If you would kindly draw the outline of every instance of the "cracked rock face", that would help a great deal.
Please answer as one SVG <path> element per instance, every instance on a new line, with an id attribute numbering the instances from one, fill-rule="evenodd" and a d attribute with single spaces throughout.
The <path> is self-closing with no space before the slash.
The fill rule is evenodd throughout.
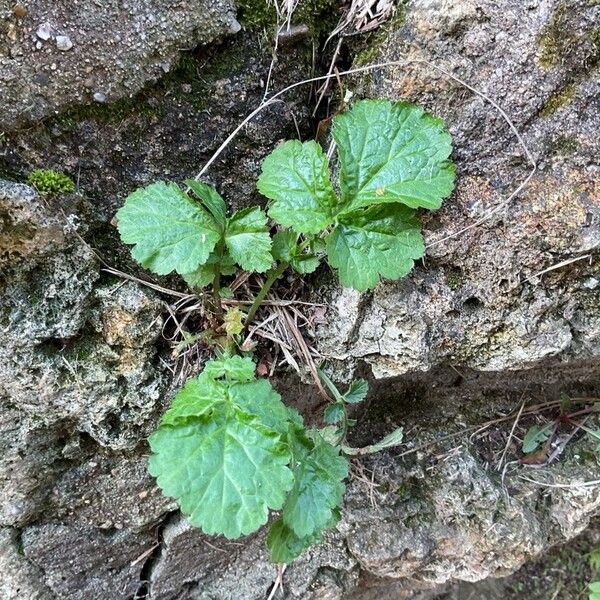
<path id="1" fill-rule="evenodd" d="M 338 377 L 365 360 L 378 378 L 404 374 L 402 379 L 374 381 L 372 399 L 359 408 L 352 445 L 370 444 L 398 426 L 405 427 L 405 445 L 354 464 L 342 520 L 322 545 L 312 548 L 285 572 L 285 598 L 309 600 L 366 600 L 370 598 L 432 598 L 440 586 L 509 574 L 525 561 L 578 534 L 600 510 L 599 488 L 582 484 L 597 479 L 599 464 L 589 439 L 576 435 L 555 465 L 536 470 L 520 467 L 515 439 L 498 467 L 513 422 L 479 428 L 494 416 L 561 395 L 596 397 L 600 395 L 598 285 L 598 163 L 597 3 L 560 0 L 542 2 L 410 0 L 405 21 L 390 32 L 381 49 L 381 58 L 402 58 L 416 52 L 465 79 L 503 104 L 540 164 L 527 190 L 485 223 L 429 248 L 426 263 L 400 283 L 381 285 L 371 294 L 338 293 L 321 336 L 321 352 L 336 359 Z M 145 288 L 107 277 L 83 236 L 125 270 L 126 254 L 107 223 L 130 190 L 160 177 L 183 180 L 208 159 L 225 135 L 263 98 L 262 79 L 272 58 L 250 33 L 241 33 L 232 41 L 192 56 L 193 73 L 145 91 L 130 111 L 52 119 L 0 139 L 2 164 L 23 179 L 32 167 L 51 166 L 73 174 L 88 200 L 75 195 L 41 199 L 27 185 L 0 183 L 0 566 L 0 597 L 10 599 L 265 600 L 276 576 L 264 546 L 264 530 L 244 542 L 208 537 L 190 527 L 147 474 L 147 435 L 168 403 L 169 373 L 160 361 L 163 303 Z M 427 66 L 379 71 L 355 84 L 367 95 L 410 98 L 445 118 L 454 135 L 459 176 L 457 194 L 424 223 L 429 244 L 480 219 L 505 199 L 529 171 L 508 126 L 481 100 Z M 114 46 L 85 49 L 93 60 L 106 49 L 111 67 L 92 74 L 114 83 L 112 88 L 69 86 L 47 96 L 41 83 L 25 73 L 10 94 L 32 85 L 36 103 L 16 96 L 3 118 L 10 124 L 40 117 L 73 102 L 104 102 L 130 93 L 158 75 L 187 39 L 202 42 L 226 32 L 232 21 L 216 18 L 219 31 L 202 26 L 207 4 L 137 2 L 110 30 L 116 36 L 139 17 L 138 8 L 163 16 L 178 37 L 160 45 L 157 55 L 138 54 L 122 75 Z M 310 112 L 298 94 L 262 113 L 222 157 L 211 176 L 235 207 L 252 197 L 260 161 L 278 139 L 294 136 L 296 121 L 303 131 Z M 38 58 L 56 59 L 56 74 L 83 49 L 78 31 L 57 30 L 53 18 L 65 5 L 54 2 L 43 16 L 31 2 L 26 16 L 7 11 L 9 36 L 0 43 L 1 65 L 25 64 L 25 56 L 6 54 L 33 42 Z M 274 69 L 275 88 L 307 76 L 310 51 L 283 50 Z M 144 53 L 162 36 L 161 20 L 135 31 Z M 103 20 L 116 4 L 102 2 L 86 18 Z M 81 1 L 61 23 L 80 18 Z M 223 16 L 230 5 L 211 3 Z M 536 422 L 524 417 L 518 432 Z M 538 276 L 542 270 L 585 256 Z M 450 362 L 458 371 L 435 367 Z M 417 449 L 446 435 L 446 441 Z M 524 365 L 534 369 L 505 374 Z"/>
<path id="2" fill-rule="evenodd" d="M 241 28 L 235 19 L 235 8 L 230 0 L 207 0 L 188 2 L 168 0 L 147 0 L 131 2 L 80 0 L 76 2 L 61 0 L 37 0 L 25 3 L 23 10 L 17 10 L 10 1 L 0 4 L 0 87 L 2 91 L 3 109 L 0 115 L 0 130 L 9 130 L 28 121 L 35 121 L 58 112 L 65 107 L 90 102 L 105 103 L 136 94 L 147 81 L 156 80 L 170 70 L 182 49 L 208 43 L 224 35 L 236 32 Z"/>
<path id="3" fill-rule="evenodd" d="M 426 260 L 404 281 L 379 285 L 370 295 L 343 289 L 334 295 L 330 324 L 321 330 L 321 352 L 342 362 L 347 370 L 360 359 L 370 365 L 376 377 L 394 376 L 448 362 L 484 370 L 516 369 L 534 365 L 547 358 L 582 359 L 600 355 L 600 286 L 596 281 L 600 243 L 600 140 L 597 133 L 600 126 L 599 39 L 600 6 L 586 1 L 514 2 L 422 0 L 407 4 L 405 22 L 388 36 L 374 62 L 408 60 L 405 66 L 377 70 L 361 83 L 363 95 L 415 101 L 445 120 L 454 138 L 454 158 L 458 167 L 456 192 L 436 214 L 425 216 Z M 444 69 L 499 102 L 521 134 L 539 167 L 527 187 L 507 205 L 505 201 L 532 169 L 509 126 L 492 105 L 434 68 Z M 456 232 L 485 219 L 482 223 L 453 237 Z M 428 60 L 432 65 L 409 62 L 413 59 Z"/>

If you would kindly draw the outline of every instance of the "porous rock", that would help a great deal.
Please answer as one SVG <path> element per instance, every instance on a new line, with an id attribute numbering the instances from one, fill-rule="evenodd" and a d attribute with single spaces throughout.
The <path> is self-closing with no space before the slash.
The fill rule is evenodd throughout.
<path id="1" fill-rule="evenodd" d="M 456 191 L 434 215 L 423 215 L 427 254 L 409 277 L 397 283 L 383 283 L 368 295 L 342 289 L 333 294 L 329 325 L 322 329 L 320 349 L 348 369 L 362 359 L 371 366 L 376 377 L 393 376 L 446 363 L 488 370 L 524 368 L 551 357 L 567 360 L 591 358 L 600 354 L 600 290 L 585 284 L 598 270 L 600 235 L 599 139 L 600 103 L 598 26 L 600 5 L 586 1 L 516 2 L 422 0 L 407 4 L 404 24 L 388 33 L 372 63 L 400 60 L 400 65 L 376 70 L 356 83 L 361 95 L 413 101 L 444 118 L 453 137 L 457 176 Z M 452 74 L 499 104 L 518 130 L 537 165 L 537 171 L 518 196 L 507 203 L 508 196 L 530 175 L 532 167 L 511 128 L 494 105 L 446 74 Z"/>
<path id="2" fill-rule="evenodd" d="M 28 3 L 25 15 L 6 9 L 0 31 L 9 33 L 0 44 L 0 87 L 2 91 L 3 109 L 0 115 L 0 130 L 8 130 L 28 121 L 34 121 L 61 111 L 64 107 L 91 102 L 100 93 L 108 102 L 135 94 L 148 81 L 153 81 L 169 71 L 183 49 L 210 42 L 224 35 L 237 32 L 240 27 L 235 18 L 235 8 L 230 0 L 208 0 L 185 2 L 170 0 L 147 0 L 131 2 L 81 0 L 75 1 L 36 0 Z"/>

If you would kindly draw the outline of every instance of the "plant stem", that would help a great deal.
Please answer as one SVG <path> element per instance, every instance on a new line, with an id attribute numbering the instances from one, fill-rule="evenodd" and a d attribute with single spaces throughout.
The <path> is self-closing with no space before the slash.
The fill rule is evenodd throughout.
<path id="1" fill-rule="evenodd" d="M 269 271 L 267 278 L 254 300 L 250 308 L 247 316 L 244 325 L 247 328 L 252 321 L 261 304 L 274 283 L 283 273 L 289 265 L 289 262 L 282 261 L 276 268 Z"/>
<path id="2" fill-rule="evenodd" d="M 224 314 L 221 302 L 220 290 L 221 290 L 220 282 L 221 268 L 221 261 L 223 253 L 223 245 L 220 241 L 216 249 L 216 253 L 219 259 L 214 266 L 214 274 L 212 288 L 214 307 L 217 316 L 222 319 Z"/>

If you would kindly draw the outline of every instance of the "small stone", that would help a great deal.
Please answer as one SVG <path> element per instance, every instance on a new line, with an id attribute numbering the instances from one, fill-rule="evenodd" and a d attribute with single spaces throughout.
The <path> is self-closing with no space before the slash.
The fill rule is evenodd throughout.
<path id="1" fill-rule="evenodd" d="M 106 101 L 106 95 L 103 91 L 98 91 L 93 94 L 93 98 L 96 102 L 101 103 L 105 103 Z"/>
<path id="2" fill-rule="evenodd" d="M 68 51 L 73 47 L 73 43 L 70 38 L 66 35 L 60 35 L 56 37 L 56 45 L 59 51 Z"/>
<path id="3" fill-rule="evenodd" d="M 583 284 L 584 287 L 591 290 L 596 289 L 600 283 L 600 281 L 594 277 L 589 277 Z"/>
<path id="4" fill-rule="evenodd" d="M 27 9 L 23 4 L 19 3 L 18 3 L 14 5 L 12 10 L 15 17 L 20 18 L 25 17 L 27 14 Z"/>
<path id="5" fill-rule="evenodd" d="M 43 41 L 47 41 L 52 37 L 53 33 L 52 26 L 46 22 L 39 26 L 36 32 L 37 37 Z"/>

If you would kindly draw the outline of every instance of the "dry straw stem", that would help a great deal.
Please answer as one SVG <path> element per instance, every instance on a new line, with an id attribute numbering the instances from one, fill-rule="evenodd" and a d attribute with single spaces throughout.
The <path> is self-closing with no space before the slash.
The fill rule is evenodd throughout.
<path id="1" fill-rule="evenodd" d="M 469 230 L 479 226 L 506 207 L 528 184 L 537 170 L 537 165 L 533 156 L 513 122 L 504 110 L 490 97 L 448 71 L 424 59 L 408 59 L 397 61 L 389 61 L 342 71 L 336 74 L 342 76 L 367 72 L 377 69 L 392 67 L 401 67 L 411 64 L 421 64 L 430 67 L 466 88 L 492 106 L 501 116 L 511 129 L 531 166 L 531 170 L 526 177 L 508 197 L 480 219 L 469 225 L 431 242 L 426 247 L 432 247 L 464 233 Z M 195 178 L 200 179 L 230 143 L 249 122 L 266 107 L 277 101 L 287 92 L 300 86 L 316 82 L 329 80 L 332 74 L 328 73 L 327 75 L 311 78 L 294 83 L 274 94 L 249 113 L 236 128 L 232 131 L 202 168 Z"/>

